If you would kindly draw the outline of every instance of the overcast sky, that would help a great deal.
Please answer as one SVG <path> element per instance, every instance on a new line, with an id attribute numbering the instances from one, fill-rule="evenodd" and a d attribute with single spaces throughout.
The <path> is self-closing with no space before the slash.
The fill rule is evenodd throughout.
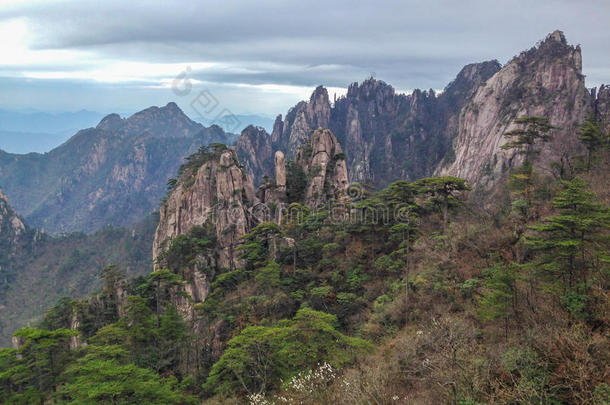
<path id="1" fill-rule="evenodd" d="M 201 91 L 208 91 L 222 107 L 236 113 L 278 114 L 308 96 L 315 85 L 322 84 L 340 95 L 349 83 L 374 75 L 404 92 L 417 88 L 442 89 L 466 63 L 497 59 L 503 64 L 521 51 L 529 48 L 555 29 L 563 30 L 570 44 L 581 44 L 583 51 L 583 68 L 588 88 L 610 82 L 610 1 L 483 0 L 439 1 L 288 1 L 234 0 L 176 2 L 164 1 L 36 1 L 0 0 L 0 109 L 58 111 L 92 110 L 103 112 L 133 112 L 149 106 L 175 101 L 191 116 L 190 104 Z M 186 76 L 191 84 L 190 92 L 178 81 L 178 93 L 172 90 L 173 79 Z"/>

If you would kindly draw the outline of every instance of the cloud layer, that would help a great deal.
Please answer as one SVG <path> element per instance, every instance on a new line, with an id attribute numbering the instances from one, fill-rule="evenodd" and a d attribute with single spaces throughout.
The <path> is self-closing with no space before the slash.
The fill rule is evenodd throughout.
<path id="1" fill-rule="evenodd" d="M 171 80 L 189 65 L 194 82 L 211 90 L 231 109 L 241 113 L 261 112 L 270 114 L 280 112 L 308 94 L 312 87 L 319 84 L 341 88 L 373 74 L 404 91 L 415 88 L 443 88 L 466 63 L 495 59 L 505 62 L 555 29 L 563 29 L 570 43 L 580 43 L 583 48 L 583 65 L 589 87 L 610 81 L 610 31 L 606 29 L 610 8 L 608 1 L 511 1 L 465 0 L 460 2 L 380 0 L 375 2 L 333 1 L 207 1 L 203 2 L 119 1 L 9 1 L 0 10 L 0 35 L 7 39 L 2 46 L 4 56 L 0 61 L 1 108 L 49 108 L 52 97 L 56 109 L 134 110 L 152 104 L 161 104 L 177 97 L 167 87 Z M 188 100 L 175 100 L 183 106 Z"/>

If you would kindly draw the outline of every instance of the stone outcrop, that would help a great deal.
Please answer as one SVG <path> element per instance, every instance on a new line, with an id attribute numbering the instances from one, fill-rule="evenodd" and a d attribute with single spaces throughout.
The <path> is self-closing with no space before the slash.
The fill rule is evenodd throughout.
<path id="1" fill-rule="evenodd" d="M 574 155 L 582 149 L 576 135 L 580 124 L 592 111 L 590 92 L 585 89 L 580 48 L 568 45 L 562 33 L 556 30 L 536 47 L 520 54 L 480 86 L 472 98 L 463 108 L 459 116 L 457 133 L 452 146 L 452 155 L 436 173 L 461 177 L 478 186 L 491 185 L 498 181 L 508 168 L 520 164 L 522 157 L 513 150 L 500 149 L 508 140 L 503 134 L 515 128 L 514 120 L 519 117 L 536 115 L 549 118 L 551 124 L 558 128 L 552 132 L 553 139 L 545 145 L 539 145 L 541 152 L 535 163 L 540 169 L 547 170 L 551 162 L 559 161 L 564 155 Z"/>
<path id="2" fill-rule="evenodd" d="M 610 134 L 610 85 L 601 85 L 599 89 L 592 89 L 592 98 L 594 101 L 594 112 L 600 123 L 603 131 L 607 134 Z"/>
<path id="3" fill-rule="evenodd" d="M 310 142 L 301 147 L 297 154 L 296 162 L 303 170 L 307 175 L 308 178 L 305 195 L 305 203 L 310 206 L 314 207 L 324 202 L 339 198 L 348 185 L 348 176 L 345 161 L 345 156 L 337 139 L 329 129 L 319 129 L 314 131 L 310 138 Z"/>
<path id="4" fill-rule="evenodd" d="M 161 208 L 159 224 L 156 230 L 153 245 L 153 262 L 158 270 L 161 265 L 158 260 L 177 236 L 187 234 L 196 227 L 204 227 L 215 234 L 215 244 L 205 252 L 199 253 L 188 267 L 180 269 L 181 275 L 185 281 L 185 286 L 178 288 L 190 298 L 178 293 L 172 295 L 172 299 L 177 308 L 190 319 L 194 303 L 203 302 L 209 293 L 211 279 L 217 271 L 235 269 L 240 263 L 237 247 L 240 242 L 240 238 L 252 229 L 253 221 L 251 210 L 256 201 L 252 181 L 239 164 L 235 150 L 221 145 L 215 145 L 207 149 L 202 150 L 186 163 L 176 185 Z"/>
<path id="5" fill-rule="evenodd" d="M 275 182 L 276 187 L 281 191 L 285 191 L 286 187 L 286 166 L 285 157 L 282 151 L 276 151 L 274 157 Z"/>
<path id="6" fill-rule="evenodd" d="M 282 150 L 291 160 L 302 143 L 307 141 L 311 132 L 321 127 L 331 129 L 343 147 L 350 181 L 368 181 L 381 186 L 400 178 L 412 179 L 432 174 L 444 156 L 457 130 L 457 118 L 462 107 L 480 85 L 500 69 L 498 61 L 491 61 L 466 66 L 440 95 L 431 90 L 427 91 L 415 90 L 411 95 L 397 94 L 393 88 L 382 81 L 372 79 L 350 85 L 346 96 L 337 99 L 331 108 L 326 90 L 321 87 L 316 88 L 308 102 L 301 102 L 291 109 L 283 121 L 281 114 L 276 120 L 272 136 L 274 148 Z"/>
<path id="7" fill-rule="evenodd" d="M 264 176 L 270 174 L 273 170 L 273 154 L 271 138 L 264 128 L 250 125 L 243 130 L 237 141 L 236 148 L 236 152 L 240 163 L 244 166 L 244 170 L 252 177 L 255 185 L 259 185 L 262 181 Z"/>
<path id="8" fill-rule="evenodd" d="M 210 221 L 215 229 L 217 241 L 218 266 L 224 268 L 234 268 L 237 260 L 235 249 L 240 239 L 249 229 L 249 220 L 248 207 L 252 205 L 255 199 L 252 181 L 239 165 L 235 150 L 218 146 L 200 156 L 204 162 L 193 173 L 188 167 L 178 181 L 177 185 L 160 209 L 160 220 L 155 235 L 153 246 L 153 259 L 156 259 L 174 237 L 188 233 L 193 227 L 203 225 Z"/>
<path id="9" fill-rule="evenodd" d="M 0 189 L 0 235 L 6 238 L 15 238 L 22 234 L 26 229 L 25 223 L 23 221 L 12 208 L 9 203 L 7 198 Z"/>
<path id="10" fill-rule="evenodd" d="M 276 149 L 282 150 L 288 158 L 293 158 L 303 142 L 307 142 L 311 131 L 320 128 L 329 128 L 331 109 L 327 90 L 324 87 L 320 86 L 315 89 L 310 98 L 309 102 L 300 102 L 286 114 L 286 118 L 282 121 L 281 115 L 277 117 L 272 135 L 272 141 Z"/>

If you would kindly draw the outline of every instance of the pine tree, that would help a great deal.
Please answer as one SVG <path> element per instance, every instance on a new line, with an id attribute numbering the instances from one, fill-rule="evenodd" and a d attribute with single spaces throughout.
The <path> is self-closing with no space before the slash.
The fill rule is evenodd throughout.
<path id="1" fill-rule="evenodd" d="M 594 262 L 590 256 L 598 254 L 599 240 L 600 231 L 609 227 L 609 218 L 608 209 L 594 202 L 595 194 L 588 189 L 588 185 L 577 177 L 569 181 L 562 181 L 563 188 L 554 199 L 552 205 L 559 212 L 555 215 L 547 217 L 531 228 L 535 233 L 527 237 L 527 244 L 536 251 L 540 252 L 540 259 L 536 264 L 545 274 L 550 276 L 553 284 L 559 284 L 565 293 L 573 288 L 576 281 L 586 281 L 588 269 L 593 266 Z"/>
<path id="2" fill-rule="evenodd" d="M 524 155 L 525 159 L 521 168 L 517 168 L 511 173 L 509 181 L 509 186 L 513 193 L 512 212 L 517 217 L 517 227 L 516 225 L 517 241 L 521 238 L 525 225 L 530 218 L 533 205 L 533 192 L 536 178 L 533 166 L 533 159 L 539 152 L 536 148 L 536 142 L 548 142 L 551 138 L 549 132 L 556 128 L 550 124 L 548 119 L 544 117 L 534 116 L 527 116 L 516 119 L 515 121 L 520 127 L 504 134 L 505 137 L 512 140 L 502 146 L 501 150 L 516 149 L 519 153 Z"/>
<path id="3" fill-rule="evenodd" d="M 484 320 L 493 320 L 500 317 L 504 319 L 505 327 L 505 334 L 508 338 L 508 327 L 510 318 L 514 316 L 516 295 L 516 281 L 517 273 L 515 265 L 497 265 L 486 270 L 484 284 L 484 290 L 479 299 L 479 316 Z"/>
<path id="4" fill-rule="evenodd" d="M 441 212 L 443 220 L 443 231 L 445 231 L 448 220 L 448 213 L 450 208 L 460 205 L 457 195 L 460 192 L 470 190 L 470 188 L 464 179 L 450 176 L 434 177 L 420 179 L 413 184 L 417 191 L 418 195 L 426 197 L 426 205 L 435 207 Z"/>
<path id="5" fill-rule="evenodd" d="M 503 145 L 501 149 L 516 149 L 525 156 L 526 161 L 531 161 L 534 156 L 539 153 L 535 146 L 537 141 L 548 142 L 551 138 L 550 131 L 556 128 L 550 124 L 548 118 L 536 116 L 527 116 L 516 119 L 514 122 L 522 127 L 515 129 L 504 134 L 504 136 L 513 140 Z"/>
<path id="6" fill-rule="evenodd" d="M 584 143 L 587 148 L 588 152 L 587 159 L 587 172 L 590 168 L 593 154 L 599 147 L 603 145 L 603 137 L 594 116 L 590 116 L 584 123 L 581 127 L 579 133 L 579 139 Z"/>

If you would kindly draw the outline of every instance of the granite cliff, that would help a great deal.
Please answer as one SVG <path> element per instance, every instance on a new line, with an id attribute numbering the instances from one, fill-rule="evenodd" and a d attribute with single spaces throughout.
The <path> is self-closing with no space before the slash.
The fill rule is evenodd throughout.
<path id="1" fill-rule="evenodd" d="M 477 90 L 473 97 L 460 112 L 457 133 L 452 145 L 452 156 L 437 170 L 438 174 L 462 177 L 478 187 L 496 183 L 508 169 L 520 163 L 522 159 L 514 150 L 504 150 L 500 148 L 509 140 L 503 134 L 515 128 L 514 119 L 525 116 L 545 116 L 556 129 L 552 131 L 552 140 L 541 147 L 541 152 L 535 163 L 538 168 L 547 169 L 552 162 L 559 162 L 562 158 L 582 153 L 582 146 L 577 138 L 578 128 L 587 117 L 594 112 L 591 94 L 585 87 L 580 46 L 569 46 L 561 31 L 555 31 L 538 45 L 514 58 Z"/>
<path id="2" fill-rule="evenodd" d="M 329 128 L 342 144 L 350 182 L 363 181 L 381 187 L 397 179 L 415 179 L 436 174 L 464 177 L 475 186 L 493 185 L 511 167 L 519 163 L 520 159 L 514 152 L 500 149 L 506 141 L 502 134 L 514 128 L 513 120 L 526 115 L 546 116 L 555 127 L 552 141 L 545 146 L 538 161 L 539 168 L 581 153 L 583 148 L 577 137 L 578 127 L 593 113 L 607 132 L 610 120 L 610 92 L 607 86 L 587 90 L 582 72 L 581 47 L 569 45 L 561 31 L 555 31 L 533 48 L 520 54 L 503 66 L 497 60 L 466 65 L 442 92 L 415 90 L 410 94 L 399 94 L 389 85 L 373 78 L 350 85 L 346 95 L 330 103 L 326 89 L 320 86 L 315 89 L 309 101 L 302 101 L 288 111 L 285 117 L 278 116 L 271 135 L 272 151 L 281 150 L 288 159 L 294 159 L 300 146 L 308 139 L 308 134 L 319 128 Z M 268 164 L 256 166 L 246 164 L 246 169 L 261 179 L 261 173 L 272 174 Z M 269 161 L 271 155 L 266 137 L 263 156 Z"/>
<path id="3" fill-rule="evenodd" d="M 253 230 L 259 224 L 270 221 L 279 224 L 291 199 L 287 192 L 289 188 L 299 188 L 300 203 L 313 208 L 323 203 L 342 198 L 347 185 L 348 177 L 343 153 L 336 137 L 327 129 L 319 129 L 313 132 L 298 150 L 294 164 L 298 167 L 297 171 L 287 169 L 284 154 L 276 150 L 272 161 L 274 176 L 265 180 L 256 193 L 250 176 L 238 161 L 236 149 L 247 143 L 250 134 L 269 136 L 259 129 L 250 126 L 243 133 L 237 148 L 231 148 L 217 143 L 202 148 L 187 159 L 187 163 L 181 167 L 174 186 L 160 210 L 160 218 L 153 244 L 153 259 L 156 269 L 168 268 L 180 274 L 186 283 L 177 290 L 187 293 L 194 300 L 184 299 L 183 294 L 175 293 L 172 298 L 180 310 L 188 316 L 192 311 L 194 303 L 205 301 L 215 274 L 234 270 L 242 264 L 238 247 L 243 242 L 242 237 Z M 198 252 L 191 262 L 172 269 L 171 251 L 178 248 L 176 244 L 183 235 L 200 240 L 204 237 L 213 242 L 209 247 Z M 280 237 L 272 243 L 291 243 Z"/>

